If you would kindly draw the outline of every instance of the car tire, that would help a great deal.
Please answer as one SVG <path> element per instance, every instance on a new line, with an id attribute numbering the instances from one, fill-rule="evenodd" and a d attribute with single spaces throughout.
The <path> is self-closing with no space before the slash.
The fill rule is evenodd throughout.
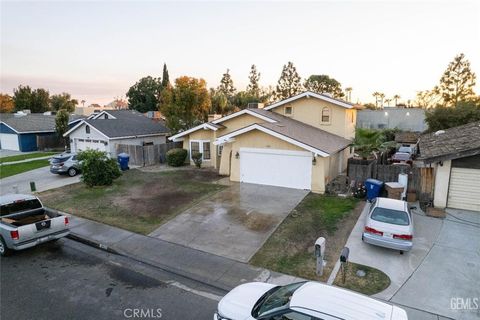
<path id="1" fill-rule="evenodd" d="M 3 256 L 7 256 L 11 254 L 12 252 L 12 250 L 7 247 L 3 238 L 0 235 L 0 255 Z"/>
<path id="2" fill-rule="evenodd" d="M 73 168 L 69 168 L 67 173 L 69 173 L 67 174 L 71 177 L 73 177 L 77 175 L 77 171 L 76 169 L 72 167 Z"/>

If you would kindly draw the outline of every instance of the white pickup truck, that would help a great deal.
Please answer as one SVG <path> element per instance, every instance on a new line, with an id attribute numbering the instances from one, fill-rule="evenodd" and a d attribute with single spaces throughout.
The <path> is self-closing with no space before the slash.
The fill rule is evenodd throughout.
<path id="1" fill-rule="evenodd" d="M 33 195 L 13 194 L 0 196 L 0 255 L 5 256 L 12 252 L 12 250 L 20 250 L 35 246 L 42 243 L 58 239 L 69 234 L 69 230 L 68 226 L 69 222 L 68 217 L 55 210 L 43 207 L 39 198 Z"/>

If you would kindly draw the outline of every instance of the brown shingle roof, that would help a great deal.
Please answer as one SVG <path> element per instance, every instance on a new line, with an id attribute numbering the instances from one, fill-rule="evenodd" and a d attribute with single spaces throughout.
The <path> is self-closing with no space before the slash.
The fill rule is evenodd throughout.
<path id="1" fill-rule="evenodd" d="M 399 143 L 409 143 L 413 144 L 417 143 L 420 136 L 420 133 L 418 132 L 399 132 L 395 133 L 395 141 Z"/>
<path id="2" fill-rule="evenodd" d="M 250 109 L 253 111 L 277 121 L 276 123 L 268 123 L 266 122 L 258 124 L 261 126 L 315 148 L 323 151 L 329 154 L 335 153 L 345 148 L 352 143 L 351 141 L 339 136 L 320 129 L 304 123 L 279 114 L 274 112 L 260 109 Z"/>
<path id="3" fill-rule="evenodd" d="M 480 154 L 480 121 L 444 130 L 437 131 L 436 133 L 425 134 L 420 137 L 420 148 L 421 158 L 426 163 L 456 159 L 477 154 Z"/>

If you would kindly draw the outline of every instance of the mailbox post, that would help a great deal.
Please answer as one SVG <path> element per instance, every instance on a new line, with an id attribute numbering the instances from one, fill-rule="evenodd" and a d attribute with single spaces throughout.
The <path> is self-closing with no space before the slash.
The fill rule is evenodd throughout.
<path id="1" fill-rule="evenodd" d="M 348 247 L 344 247 L 341 252 L 340 258 L 342 274 L 342 282 L 345 283 L 346 273 L 347 269 L 346 271 L 348 265 L 349 249 Z"/>
<path id="2" fill-rule="evenodd" d="M 316 240 L 315 245 L 316 266 L 316 274 L 320 276 L 324 275 L 323 274 L 323 270 L 324 264 L 323 258 L 325 254 L 325 247 L 326 241 L 324 237 L 320 237 Z"/>

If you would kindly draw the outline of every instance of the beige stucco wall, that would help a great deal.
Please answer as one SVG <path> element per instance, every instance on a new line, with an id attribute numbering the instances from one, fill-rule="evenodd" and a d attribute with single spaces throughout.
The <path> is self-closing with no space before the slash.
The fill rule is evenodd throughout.
<path id="1" fill-rule="evenodd" d="M 302 98 L 270 110 L 280 114 L 285 115 L 285 107 L 292 107 L 293 113 L 290 117 L 294 119 L 348 139 L 353 139 L 355 133 L 356 109 L 348 109 L 335 105 L 331 103 L 314 98 Z M 330 123 L 324 123 L 321 121 L 322 111 L 324 107 L 330 108 Z"/>
<path id="2" fill-rule="evenodd" d="M 248 114 L 245 114 L 238 116 L 225 121 L 221 123 L 219 123 L 227 128 L 222 128 L 217 131 L 217 136 L 219 137 L 223 135 L 227 134 L 231 132 L 245 127 L 255 123 L 261 123 L 265 122 L 265 121 L 257 117 L 252 116 Z"/>
<path id="3" fill-rule="evenodd" d="M 216 167 L 217 151 L 216 147 L 213 143 L 215 136 L 215 132 L 209 129 L 205 130 L 201 129 L 196 131 L 185 137 L 183 141 L 183 148 L 188 151 L 187 161 L 189 161 L 191 165 L 194 165 L 193 161 L 190 160 L 190 141 L 195 140 L 209 140 L 210 142 L 211 159 L 207 161 L 205 159 L 202 163 L 202 167 Z"/>
<path id="4" fill-rule="evenodd" d="M 434 198 L 434 207 L 443 209 L 447 206 L 447 202 L 449 183 L 450 179 L 451 165 L 451 161 L 449 160 L 443 162 L 443 166 L 441 166 L 437 163 L 435 166 L 435 175 Z"/>

